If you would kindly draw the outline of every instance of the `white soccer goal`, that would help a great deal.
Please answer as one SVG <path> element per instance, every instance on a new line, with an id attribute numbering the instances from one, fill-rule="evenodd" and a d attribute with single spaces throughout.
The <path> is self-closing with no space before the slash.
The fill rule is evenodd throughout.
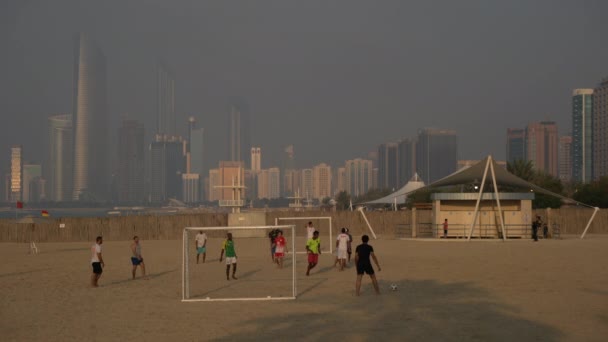
<path id="1" fill-rule="evenodd" d="M 276 264 L 271 264 L 269 256 L 270 248 L 268 233 L 272 230 L 277 228 L 283 230 L 290 251 L 295 250 L 296 231 L 294 225 L 275 225 L 277 226 L 217 227 L 186 227 L 183 231 L 182 272 L 182 302 L 221 301 L 243 301 L 296 299 L 297 294 L 296 273 L 296 255 L 292 253 L 285 261 L 286 269 L 278 270 Z M 227 281 L 224 275 L 226 264 L 222 262 L 218 268 L 218 259 L 214 256 L 219 256 L 221 249 L 220 245 L 228 232 L 232 233 L 238 262 L 238 280 Z M 194 233 L 201 231 L 208 235 L 207 246 L 207 263 L 192 266 L 191 258 L 196 258 Z M 191 293 L 191 282 L 196 283 Z"/>
<path id="2" fill-rule="evenodd" d="M 313 227 L 315 222 L 325 222 L 327 223 L 325 227 L 315 227 L 319 232 L 321 243 L 322 252 L 326 252 L 333 253 L 333 247 L 335 243 L 333 239 L 332 217 L 328 216 L 322 217 L 279 217 L 275 218 L 275 225 L 277 226 L 281 223 L 285 224 L 285 221 L 298 221 L 313 222 Z M 298 243 L 298 247 L 301 248 L 306 245 L 306 235 L 304 238 L 300 238 Z M 298 250 L 294 249 L 298 254 L 306 254 L 307 252 L 302 249 Z M 328 237 L 328 242 L 324 239 Z M 326 247 L 329 246 L 329 249 Z"/>

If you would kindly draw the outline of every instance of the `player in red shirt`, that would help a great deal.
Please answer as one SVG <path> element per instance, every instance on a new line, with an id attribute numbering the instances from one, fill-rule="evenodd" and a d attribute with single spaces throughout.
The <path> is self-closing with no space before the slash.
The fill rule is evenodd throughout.
<path id="1" fill-rule="evenodd" d="M 279 268 L 283 269 L 283 262 L 286 251 L 287 253 L 286 240 L 284 236 L 283 237 L 283 233 L 280 229 L 277 236 L 275 239 L 275 260 Z"/>

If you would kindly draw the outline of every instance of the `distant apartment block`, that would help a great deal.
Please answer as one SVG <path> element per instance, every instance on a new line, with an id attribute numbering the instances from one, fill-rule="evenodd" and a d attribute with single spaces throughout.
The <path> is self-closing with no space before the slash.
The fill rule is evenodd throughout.
<path id="1" fill-rule="evenodd" d="M 27 202 L 35 202 L 39 201 L 35 197 L 31 192 L 33 185 L 34 189 L 37 185 L 32 183 L 39 182 L 42 176 L 42 166 L 39 164 L 23 164 L 23 182 L 22 201 Z"/>
<path id="2" fill-rule="evenodd" d="M 207 174 L 207 167 L 205 164 L 205 159 L 204 128 L 192 128 L 190 136 L 190 150 L 191 168 L 190 172 L 199 175 L 199 192 L 201 195 L 201 199 L 204 192 L 204 181 L 200 178 Z"/>
<path id="3" fill-rule="evenodd" d="M 572 179 L 579 182 L 590 182 L 593 178 L 593 93 L 593 89 L 574 89 L 572 96 L 572 150 L 571 154 L 572 162 Z"/>
<path id="4" fill-rule="evenodd" d="M 258 175 L 258 198 L 274 199 L 280 197 L 280 169 L 276 167 L 272 168 L 266 169 L 261 170 Z"/>
<path id="5" fill-rule="evenodd" d="M 195 203 L 199 202 L 201 198 L 200 193 L 200 178 L 199 174 L 195 174 L 183 173 L 182 176 L 182 198 L 183 202 L 188 203 Z"/>
<path id="6" fill-rule="evenodd" d="M 9 201 L 12 202 L 22 201 L 23 187 L 23 151 L 22 146 L 16 145 L 11 147 L 11 163 L 10 186 L 10 192 Z"/>
<path id="7" fill-rule="evenodd" d="M 175 76 L 166 63 L 162 62 L 159 62 L 156 67 L 156 134 L 172 136 L 177 135 L 176 124 L 175 101 Z"/>
<path id="8" fill-rule="evenodd" d="M 259 147 L 252 147 L 251 150 L 251 171 L 255 173 L 259 172 L 261 169 L 261 148 Z"/>
<path id="9" fill-rule="evenodd" d="M 601 177 L 608 176 L 608 76 L 601 81 L 601 83 L 594 89 L 593 104 L 593 178 L 598 179 Z"/>
<path id="10" fill-rule="evenodd" d="M 445 129 L 426 128 L 419 130 L 416 148 L 416 167 L 419 175 L 426 184 L 430 184 L 456 171 L 458 156 L 458 143 L 456 130 Z"/>
<path id="11" fill-rule="evenodd" d="M 122 203 L 139 203 L 144 201 L 144 180 L 145 164 L 144 125 L 134 120 L 123 120 L 122 125 L 119 129 L 118 134 L 119 143 L 117 152 L 118 154 L 118 172 L 117 177 L 118 187 L 118 200 Z"/>
<path id="12" fill-rule="evenodd" d="M 385 189 L 398 189 L 400 182 L 399 143 L 386 143 L 380 145 L 378 148 L 378 163 L 379 175 L 378 177 L 379 187 Z"/>
<path id="13" fill-rule="evenodd" d="M 334 174 L 335 181 L 331 182 L 334 187 L 334 188 L 333 192 L 334 196 L 343 191 L 346 191 L 346 171 L 345 167 L 337 167 L 339 168 L 334 168 L 334 170 L 335 176 Z"/>
<path id="14" fill-rule="evenodd" d="M 572 153 L 571 155 L 572 147 L 572 136 L 561 136 L 559 140 L 558 155 L 559 167 L 559 179 L 563 182 L 569 182 L 573 179 L 572 174 L 573 169 L 572 162 Z"/>
<path id="15" fill-rule="evenodd" d="M 558 178 L 558 131 L 556 123 L 552 121 L 532 122 L 526 128 L 526 146 L 527 160 L 532 162 L 535 169 L 544 172 Z"/>
<path id="16" fill-rule="evenodd" d="M 72 192 L 73 180 L 72 176 L 73 162 L 73 137 L 72 116 L 69 114 L 60 114 L 49 117 L 48 122 L 49 127 L 48 156 L 46 167 L 46 175 L 48 191 L 47 194 L 49 200 L 57 202 L 70 201 L 72 198 Z"/>
<path id="17" fill-rule="evenodd" d="M 219 193 L 219 200 L 235 200 L 235 187 L 244 186 L 245 178 L 245 171 L 244 162 L 228 161 L 220 161 L 219 166 L 219 183 L 222 187 Z M 245 189 L 242 189 L 241 194 L 242 198 L 246 198 L 246 193 Z"/>
<path id="18" fill-rule="evenodd" d="M 157 135 L 149 147 L 150 154 L 151 180 L 150 196 L 149 201 L 153 203 L 159 203 L 164 202 L 171 198 L 176 199 L 182 198 L 182 179 L 181 175 L 186 172 L 186 167 L 185 148 L 186 142 L 180 137 L 161 135 Z"/>
<path id="19" fill-rule="evenodd" d="M 345 172 L 346 190 L 351 196 L 356 197 L 360 196 L 368 192 L 372 186 L 372 180 L 373 166 L 371 160 L 357 159 L 352 160 L 345 161 Z"/>
<path id="20" fill-rule="evenodd" d="M 291 169 L 287 169 L 283 171 L 282 182 L 282 192 L 283 196 L 291 196 L 295 195 L 298 190 L 300 189 L 301 185 L 301 172 L 298 170 Z"/>
<path id="21" fill-rule="evenodd" d="M 331 197 L 332 193 L 331 191 L 332 187 L 332 174 L 331 167 L 324 163 L 322 163 L 313 167 L 313 197 L 320 201 L 327 197 Z"/>
<path id="22" fill-rule="evenodd" d="M 516 128 L 507 128 L 507 139 L 506 154 L 508 163 L 512 163 L 517 160 L 526 160 L 525 130 Z"/>
<path id="23" fill-rule="evenodd" d="M 416 172 L 416 140 L 414 139 L 407 138 L 400 141 L 398 147 L 398 154 L 399 186 L 400 187 L 406 184 L 413 176 Z M 377 188 L 377 184 L 372 187 Z"/>
<path id="24" fill-rule="evenodd" d="M 313 169 L 302 169 L 301 172 L 301 183 L 300 196 L 304 197 L 306 199 L 312 199 L 314 198 L 313 187 Z"/>
<path id="25" fill-rule="evenodd" d="M 219 201 L 221 197 L 221 193 L 222 189 L 218 187 L 221 185 L 219 169 L 210 169 L 209 172 L 207 192 L 208 194 L 208 201 Z"/>
<path id="26" fill-rule="evenodd" d="M 250 120 L 248 107 L 244 101 L 240 100 L 233 100 L 229 105 L 229 117 L 230 121 L 229 134 L 230 161 L 237 162 L 243 162 L 243 165 L 250 165 L 250 157 L 249 152 L 251 147 L 250 142 Z"/>

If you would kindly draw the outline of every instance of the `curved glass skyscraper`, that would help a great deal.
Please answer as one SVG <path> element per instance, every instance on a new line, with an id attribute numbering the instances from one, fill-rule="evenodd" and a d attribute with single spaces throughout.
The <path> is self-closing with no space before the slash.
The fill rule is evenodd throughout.
<path id="1" fill-rule="evenodd" d="M 72 200 L 98 201 L 107 197 L 108 182 L 107 143 L 106 75 L 106 65 L 105 56 L 93 40 L 84 33 L 79 33 L 75 40 L 74 86 L 73 107 L 74 146 L 73 189 Z"/>

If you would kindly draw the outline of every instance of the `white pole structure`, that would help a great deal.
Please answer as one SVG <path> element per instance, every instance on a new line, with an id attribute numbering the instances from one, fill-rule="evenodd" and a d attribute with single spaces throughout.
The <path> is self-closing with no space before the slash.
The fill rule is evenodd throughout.
<path id="1" fill-rule="evenodd" d="M 296 280 L 297 275 L 296 272 L 296 255 L 295 251 L 296 251 L 295 246 L 296 234 L 295 225 L 293 225 L 292 228 L 292 239 L 291 237 L 292 243 L 292 296 L 294 299 L 297 297 Z"/>
<path id="2" fill-rule="evenodd" d="M 374 239 L 377 239 L 377 237 L 368 220 L 366 216 L 363 211 L 364 209 L 364 207 L 361 207 L 357 209 L 360 212 L 364 219 Z"/>
<path id="3" fill-rule="evenodd" d="M 499 196 L 499 192 L 497 186 L 496 178 L 494 168 L 492 161 L 492 157 L 491 156 L 489 157 L 490 167 L 494 189 L 495 194 L 495 198 L 497 203 L 500 219 L 501 229 L 502 231 L 503 241 L 506 241 L 506 237 L 507 238 L 504 224 L 503 213 L 501 207 Z"/>
<path id="4" fill-rule="evenodd" d="M 599 207 L 595 207 L 594 210 L 594 211 L 590 219 L 587 224 L 586 229 L 585 227 L 584 231 L 581 236 L 580 239 L 583 239 L 585 236 L 587 232 L 590 227 L 590 226 L 596 215 L 599 210 Z"/>
<path id="5" fill-rule="evenodd" d="M 188 299 L 190 296 L 186 289 L 188 286 L 188 282 L 186 281 L 188 276 L 188 256 L 187 252 L 188 236 L 188 231 L 184 229 L 184 233 L 182 239 L 182 265 L 185 265 L 182 268 L 182 300 Z"/>
<path id="6" fill-rule="evenodd" d="M 490 158 L 488 158 L 480 186 L 480 189 L 478 198 L 476 204 L 473 220 L 471 224 L 467 240 L 470 241 L 477 218 L 478 214 L 479 205 L 483 194 L 483 191 L 490 163 Z"/>

